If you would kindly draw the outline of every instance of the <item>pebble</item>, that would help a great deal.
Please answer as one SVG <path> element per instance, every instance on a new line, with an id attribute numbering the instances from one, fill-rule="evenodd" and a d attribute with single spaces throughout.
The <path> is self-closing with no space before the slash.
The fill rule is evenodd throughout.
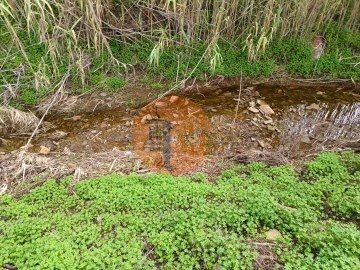
<path id="1" fill-rule="evenodd" d="M 50 149 L 48 147 L 41 145 L 40 148 L 39 154 L 46 155 L 50 153 Z"/>
<path id="2" fill-rule="evenodd" d="M 266 104 L 260 106 L 260 111 L 262 111 L 265 115 L 269 115 L 274 114 L 274 112 L 270 106 Z"/>
<path id="3" fill-rule="evenodd" d="M 263 148 L 265 147 L 265 144 L 263 140 L 259 140 L 257 141 L 259 145 L 260 146 Z"/>
<path id="4" fill-rule="evenodd" d="M 266 232 L 265 233 L 266 239 L 272 241 L 274 241 L 282 237 L 282 235 L 278 230 L 274 229 L 273 229 L 271 230 L 270 230 Z"/>
<path id="5" fill-rule="evenodd" d="M 180 98 L 177 96 L 171 96 L 169 101 L 171 102 L 169 103 L 173 103 L 175 102 Z"/>
<path id="6" fill-rule="evenodd" d="M 148 120 L 152 120 L 152 116 L 150 114 L 146 114 L 148 115 L 143 116 L 141 122 L 142 123 L 144 124 L 147 120 L 150 121 Z"/>
<path id="7" fill-rule="evenodd" d="M 267 125 L 268 132 L 269 131 L 274 131 L 277 129 L 275 127 L 271 125 Z"/>
<path id="8" fill-rule="evenodd" d="M 313 103 L 305 108 L 308 110 L 320 110 L 320 106 L 317 104 Z"/>
<path id="9" fill-rule="evenodd" d="M 155 103 L 155 107 L 161 108 L 168 107 L 168 103 L 167 102 L 163 102 L 159 101 Z"/>
<path id="10" fill-rule="evenodd" d="M 301 142 L 306 144 L 310 144 L 311 142 L 310 138 L 307 136 L 305 135 L 301 137 L 300 140 Z"/>
<path id="11" fill-rule="evenodd" d="M 259 110 L 254 107 L 250 107 L 247 109 L 251 112 L 255 113 L 259 113 Z"/>
<path id="12" fill-rule="evenodd" d="M 263 100 L 258 99 L 256 103 L 259 105 L 269 105 Z"/>

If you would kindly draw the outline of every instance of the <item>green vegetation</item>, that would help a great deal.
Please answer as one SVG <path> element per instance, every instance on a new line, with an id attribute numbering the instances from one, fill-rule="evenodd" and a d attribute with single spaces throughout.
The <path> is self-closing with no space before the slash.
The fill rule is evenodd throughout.
<path id="1" fill-rule="evenodd" d="M 261 163 L 253 163 L 247 166 L 239 165 L 223 172 L 215 183 L 208 182 L 206 175 L 198 174 L 188 177 L 173 177 L 164 175 L 128 176 L 111 175 L 81 182 L 72 187 L 70 178 L 58 182 L 51 180 L 18 199 L 5 194 L 0 199 L 0 265 L 14 265 L 21 269 L 215 269 L 254 269 L 254 261 L 257 256 L 255 249 L 249 244 L 253 241 L 258 242 L 270 228 L 279 230 L 282 236 L 271 251 L 278 264 L 288 269 L 360 269 L 360 231 L 356 226 L 360 220 L 360 156 L 353 153 L 323 153 L 307 164 L 303 172 L 298 174 L 290 166 L 268 167 Z"/>
<path id="2" fill-rule="evenodd" d="M 284 71 L 295 76 L 332 78 L 336 77 L 360 79 L 360 23 L 360 0 L 314 1 L 259 0 L 227 1 L 191 1 L 183 2 L 164 0 L 145 1 L 141 5 L 136 1 L 97 1 L 95 7 L 93 1 L 58 1 L 54 4 L 46 0 L 28 1 L 2 1 L 0 7 L 0 102 L 20 107 L 36 105 L 40 100 L 56 91 L 55 87 L 69 71 L 71 83 L 67 84 L 73 93 L 80 93 L 97 89 L 113 92 L 122 90 L 127 83 L 126 78 L 140 70 L 158 79 L 146 86 L 161 90 L 164 80 L 171 84 L 190 77 L 204 80 L 213 75 L 222 75 L 226 77 L 237 77 L 242 72 L 245 77 L 265 78 Z M 325 53 L 318 61 L 313 59 L 310 41 L 317 36 L 324 36 L 327 42 Z"/>

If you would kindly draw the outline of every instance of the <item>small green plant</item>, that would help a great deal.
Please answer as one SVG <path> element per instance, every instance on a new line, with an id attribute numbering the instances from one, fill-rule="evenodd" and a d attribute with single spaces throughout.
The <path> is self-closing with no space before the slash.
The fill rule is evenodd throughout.
<path id="1" fill-rule="evenodd" d="M 359 221 L 359 207 L 360 155 L 349 152 L 343 154 L 327 153 L 321 154 L 307 165 L 304 173 L 300 175 L 290 166 L 269 167 L 262 163 L 237 166 L 223 172 L 216 183 L 209 182 L 205 174 L 196 174 L 186 177 L 174 177 L 166 175 L 130 176 L 109 175 L 80 182 L 74 186 L 75 196 L 67 191 L 72 178 L 66 178 L 60 181 L 51 180 L 18 199 L 8 195 L 0 195 L 0 266 L 12 266 L 21 269 L 115 269 L 218 269 L 252 269 L 257 255 L 249 244 L 259 241 L 267 230 L 276 228 L 283 236 L 276 242 L 273 251 L 278 254 L 277 264 L 286 269 L 357 269 L 360 264 L 360 232 L 354 223 Z"/>
<path id="2" fill-rule="evenodd" d="M 122 89 L 127 83 L 126 79 L 122 77 L 110 77 L 106 79 L 105 84 L 105 89 L 109 91 L 118 91 Z"/>
<path id="3" fill-rule="evenodd" d="M 36 92 L 34 89 L 26 89 L 21 91 L 22 93 L 21 98 L 24 103 L 29 106 L 33 106 L 38 104 L 38 100 Z"/>

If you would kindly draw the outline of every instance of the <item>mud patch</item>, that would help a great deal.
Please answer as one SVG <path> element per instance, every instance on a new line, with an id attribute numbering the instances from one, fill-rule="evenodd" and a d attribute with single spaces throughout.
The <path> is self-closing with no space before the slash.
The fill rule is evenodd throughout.
<path id="1" fill-rule="evenodd" d="M 160 172 L 166 171 L 174 175 L 179 175 L 192 170 L 200 164 L 208 153 L 207 146 L 208 133 L 210 129 L 210 123 L 208 117 L 200 107 L 188 99 L 177 96 L 169 96 L 161 99 L 154 103 L 144 107 L 136 118 L 133 130 L 133 141 L 134 149 L 147 167 Z"/>

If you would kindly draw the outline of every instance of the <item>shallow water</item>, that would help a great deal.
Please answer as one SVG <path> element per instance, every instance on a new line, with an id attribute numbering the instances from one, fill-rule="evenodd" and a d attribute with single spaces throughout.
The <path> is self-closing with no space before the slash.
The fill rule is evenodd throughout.
<path id="1" fill-rule="evenodd" d="M 241 92 L 237 118 L 234 119 L 239 97 L 239 86 L 220 88 L 202 88 L 195 91 L 187 92 L 175 95 L 187 98 L 202 108 L 210 120 L 212 130 L 208 134 L 208 153 L 218 155 L 225 154 L 232 151 L 240 151 L 252 148 L 269 149 L 286 153 L 307 150 L 321 146 L 334 146 L 343 142 L 360 140 L 360 91 L 355 89 L 324 86 L 279 86 L 260 84 L 243 87 Z M 70 118 L 59 117 L 47 119 L 43 131 L 32 141 L 33 147 L 29 150 L 37 153 L 42 145 L 57 153 L 70 152 L 85 152 L 94 153 L 108 151 L 116 147 L 122 150 L 133 150 L 131 129 L 134 119 L 140 110 L 114 110 L 74 116 Z M 29 135 L 3 138 L 0 144 L 0 152 L 4 154 L 17 149 L 26 143 Z M 259 101 L 266 102 L 276 114 L 270 116 L 274 123 L 264 124 L 269 118 L 260 113 L 253 113 L 248 110 L 249 102 L 255 102 Z M 309 109 L 310 104 L 316 104 L 315 109 Z"/>

